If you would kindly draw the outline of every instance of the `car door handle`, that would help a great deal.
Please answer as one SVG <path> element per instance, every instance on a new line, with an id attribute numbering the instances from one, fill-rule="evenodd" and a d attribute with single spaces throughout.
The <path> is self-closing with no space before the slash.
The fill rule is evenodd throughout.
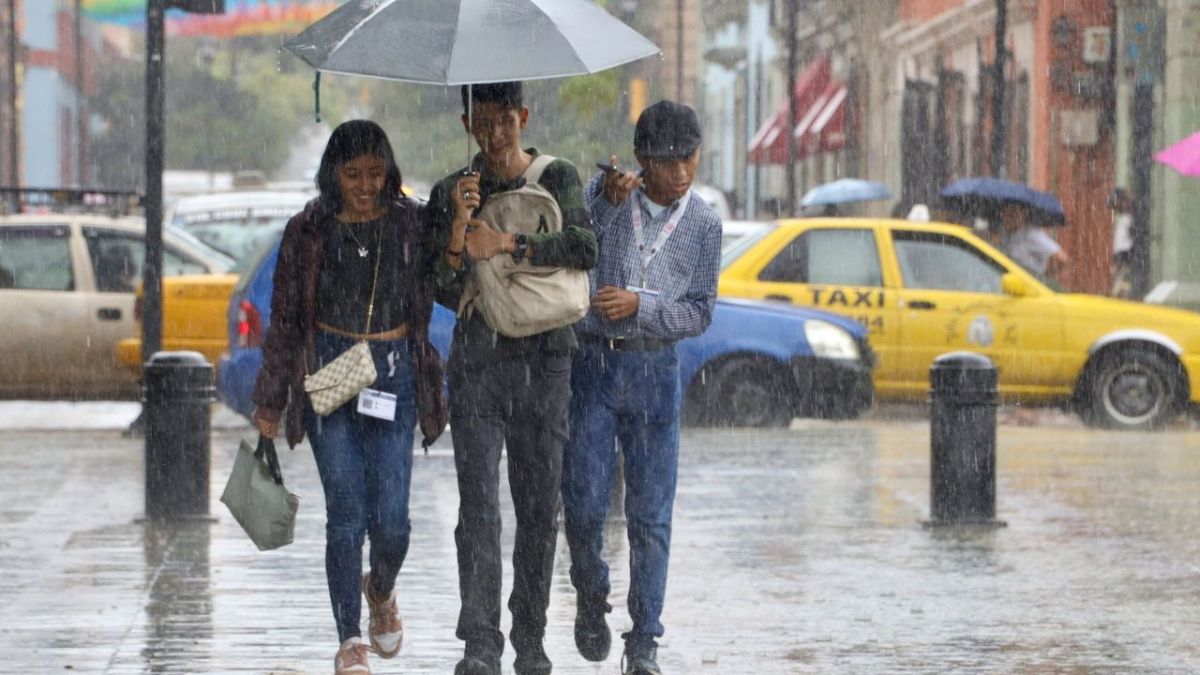
<path id="1" fill-rule="evenodd" d="M 116 308 L 100 308 L 97 313 L 98 319 L 105 321 L 116 321 L 121 319 L 122 313 L 120 309 Z"/>
<path id="2" fill-rule="evenodd" d="M 907 302 L 907 307 L 911 309 L 922 310 L 931 310 L 936 308 L 935 303 L 923 300 L 915 300 Z"/>
<path id="3" fill-rule="evenodd" d="M 769 294 L 765 296 L 766 300 L 780 301 L 790 303 L 794 302 L 794 300 L 791 296 L 776 294 Z"/>

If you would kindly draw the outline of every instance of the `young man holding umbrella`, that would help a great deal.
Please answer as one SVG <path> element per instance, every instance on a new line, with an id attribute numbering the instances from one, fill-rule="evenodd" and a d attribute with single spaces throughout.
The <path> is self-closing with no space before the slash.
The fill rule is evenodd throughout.
<path id="1" fill-rule="evenodd" d="M 599 261 L 591 275 L 593 294 L 590 312 L 576 327 L 581 345 L 574 361 L 569 441 L 564 455 L 563 488 L 566 531 L 571 555 L 571 580 L 577 592 L 575 639 L 579 651 L 587 660 L 602 661 L 609 655 L 611 636 L 604 616 L 610 609 L 608 567 L 602 558 L 604 525 L 618 458 L 615 445 L 619 438 L 624 461 L 625 505 L 630 551 L 631 575 L 628 606 L 634 627 L 625 635 L 625 675 L 658 675 L 657 640 L 665 632 L 660 620 L 664 602 L 677 471 L 681 396 L 676 341 L 702 333 L 710 325 L 716 300 L 722 226 L 719 216 L 690 190 L 699 163 L 701 132 L 695 112 L 687 106 L 665 100 L 644 110 L 635 126 L 634 147 L 641 174 L 612 170 L 592 180 L 585 189 L 600 247 Z"/>
<path id="2" fill-rule="evenodd" d="M 577 343 L 570 325 L 524 337 L 507 337 L 491 327 L 480 311 L 461 310 L 449 357 L 451 420 L 460 500 L 459 519 L 455 533 L 462 605 L 455 635 L 466 642 L 464 658 L 457 664 L 454 675 L 499 675 L 504 639 L 500 629 L 502 567 L 500 545 L 499 461 L 506 448 L 508 477 L 517 520 L 513 558 L 514 582 L 508 605 L 512 615 L 511 641 L 516 652 L 516 675 L 548 675 L 552 667 L 542 647 L 557 534 L 563 446 L 566 441 L 571 359 Z M 439 303 L 458 309 L 473 264 L 501 255 L 530 260 L 533 265 L 588 269 L 596 263 L 596 247 L 577 169 L 567 160 L 537 161 L 542 173 L 536 181 L 554 198 L 561 212 L 562 230 L 529 235 L 495 231 L 475 213 L 494 194 L 519 189 L 539 155 L 537 149 L 520 147 L 521 132 L 530 119 L 519 81 L 463 87 L 464 125 L 481 147 L 467 172 L 455 172 L 433 188 L 427 211 L 435 241 L 430 250 L 438 251 Z"/>

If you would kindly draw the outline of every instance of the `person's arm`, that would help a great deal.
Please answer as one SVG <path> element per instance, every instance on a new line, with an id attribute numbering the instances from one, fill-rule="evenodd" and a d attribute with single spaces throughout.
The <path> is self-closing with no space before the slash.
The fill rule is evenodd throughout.
<path id="1" fill-rule="evenodd" d="M 699 335 L 710 326 L 716 300 L 720 261 L 721 230 L 720 219 L 709 213 L 704 222 L 705 231 L 697 254 L 696 266 L 686 293 L 678 300 L 665 298 L 658 294 L 644 291 L 638 292 L 637 321 L 643 330 L 665 339 L 678 340 Z"/>
<path id="2" fill-rule="evenodd" d="M 529 256 L 532 264 L 538 266 L 554 266 L 587 269 L 594 267 L 597 257 L 597 241 L 592 229 L 591 218 L 584 200 L 582 184 L 575 166 L 566 160 L 556 159 L 545 169 L 539 182 L 557 201 L 563 217 L 563 228 L 561 232 L 529 235 Z"/>
<path id="3" fill-rule="evenodd" d="M 408 240 L 414 242 L 418 248 L 416 259 L 415 273 L 411 276 L 414 287 L 410 296 L 413 302 L 411 320 L 427 329 L 431 316 L 437 288 L 436 277 L 436 267 L 439 251 L 430 248 L 436 245 L 435 237 L 431 236 L 427 215 L 427 205 L 418 200 L 409 199 L 406 206 L 410 211 L 403 225 L 415 227 L 415 234 Z"/>
<path id="4" fill-rule="evenodd" d="M 1056 277 L 1068 268 L 1070 263 L 1070 259 L 1060 247 L 1055 253 L 1051 255 L 1047 262 L 1047 276 Z"/>
<path id="5" fill-rule="evenodd" d="M 1034 240 L 1039 252 L 1046 260 L 1045 273 L 1049 278 L 1054 278 L 1068 266 L 1069 260 L 1061 245 L 1047 232 L 1040 228 L 1034 233 Z"/>
<path id="6" fill-rule="evenodd" d="M 632 172 L 606 172 L 592 178 L 584 188 L 585 202 L 592 215 L 592 226 L 598 240 L 603 240 L 606 232 L 613 225 L 633 191 L 642 184 L 640 176 Z M 616 163 L 615 155 L 611 162 Z"/>
<path id="7" fill-rule="evenodd" d="M 303 358 L 304 337 L 302 311 L 303 279 L 303 256 L 300 247 L 302 216 L 295 216 L 288 224 L 281 242 L 274 273 L 270 320 L 262 348 L 262 365 L 257 377 L 252 399 L 256 406 L 254 417 L 263 436 L 274 437 L 277 432 L 279 419 L 288 402 L 289 371 L 296 359 Z"/>
<path id="8" fill-rule="evenodd" d="M 433 275 L 432 289 L 435 301 L 451 309 L 456 309 L 464 287 L 466 267 L 464 252 L 465 242 L 461 235 L 456 236 L 454 224 L 454 207 L 449 192 L 452 187 L 451 179 L 443 179 L 433 189 L 424 212 L 426 227 L 426 254 L 431 258 L 430 265 Z"/>

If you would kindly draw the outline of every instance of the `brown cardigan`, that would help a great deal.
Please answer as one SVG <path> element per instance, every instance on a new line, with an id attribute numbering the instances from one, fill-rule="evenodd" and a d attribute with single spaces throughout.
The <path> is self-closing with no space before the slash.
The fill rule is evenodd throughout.
<path id="1" fill-rule="evenodd" d="M 315 344 L 318 279 L 323 250 L 322 223 L 315 200 L 288 222 L 283 235 L 275 271 L 270 321 L 263 345 L 263 361 L 252 398 L 257 407 L 256 417 L 278 422 L 286 406 L 287 414 L 285 429 L 287 442 L 293 448 L 304 439 L 303 413 L 309 402 L 303 386 L 306 358 L 311 372 L 315 369 Z M 395 226 L 386 230 L 400 238 L 397 249 L 425 271 L 414 276 L 422 282 L 409 285 L 411 311 L 410 331 L 415 359 L 415 382 L 418 416 L 426 448 L 442 433 L 448 421 L 448 409 L 443 392 L 443 367 L 441 357 L 429 341 L 428 330 L 433 304 L 431 257 L 424 250 L 424 204 L 409 198 L 399 198 L 390 206 L 388 218 Z"/>

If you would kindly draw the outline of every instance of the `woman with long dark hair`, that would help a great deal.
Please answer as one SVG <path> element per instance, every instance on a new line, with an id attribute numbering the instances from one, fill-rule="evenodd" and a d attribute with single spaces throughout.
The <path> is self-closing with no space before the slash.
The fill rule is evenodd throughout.
<path id="1" fill-rule="evenodd" d="M 316 178 L 320 196 L 289 221 L 281 243 L 274 280 L 270 322 L 263 346 L 263 362 L 254 393 L 256 426 L 264 437 L 274 438 L 286 407 L 286 438 L 293 449 L 308 433 L 326 499 L 326 572 L 340 646 L 335 657 L 336 675 L 369 673 L 368 651 L 387 659 L 399 653 L 403 635 L 394 586 L 408 549 L 410 528 L 409 507 L 414 425 L 418 417 L 428 443 L 444 429 L 447 411 L 441 397 L 441 360 L 427 339 L 432 307 L 430 257 L 423 251 L 423 205 L 401 193 L 401 175 L 385 132 L 374 122 L 359 120 L 342 123 L 331 135 Z M 305 378 L 362 342 L 367 345 L 378 377 L 349 400 L 323 415 L 316 412 L 304 388 Z M 359 623 L 363 594 L 369 607 L 368 645 L 362 641 Z M 370 541 L 369 570 L 362 572 L 362 549 L 366 536 Z"/>

